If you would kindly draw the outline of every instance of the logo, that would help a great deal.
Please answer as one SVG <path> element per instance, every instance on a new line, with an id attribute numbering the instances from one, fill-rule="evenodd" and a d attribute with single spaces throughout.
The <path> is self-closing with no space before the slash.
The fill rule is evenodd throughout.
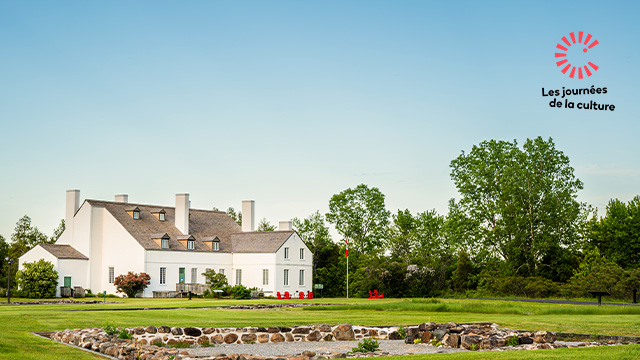
<path id="1" fill-rule="evenodd" d="M 592 74 L 590 67 L 593 71 L 597 71 L 599 67 L 587 60 L 586 61 L 588 51 L 599 44 L 598 40 L 594 40 L 590 43 L 592 36 L 591 34 L 587 34 L 583 41 L 584 32 L 579 31 L 577 41 L 575 31 L 569 34 L 571 41 L 569 41 L 565 35 L 562 39 L 563 44 L 559 43 L 557 44 L 556 49 L 558 49 L 562 52 L 555 52 L 555 59 L 563 58 L 556 62 L 557 67 L 562 67 L 561 71 L 564 75 L 571 70 L 568 77 L 573 78 L 575 77 L 577 68 L 577 75 L 579 79 L 583 79 L 585 74 L 589 78 Z"/>

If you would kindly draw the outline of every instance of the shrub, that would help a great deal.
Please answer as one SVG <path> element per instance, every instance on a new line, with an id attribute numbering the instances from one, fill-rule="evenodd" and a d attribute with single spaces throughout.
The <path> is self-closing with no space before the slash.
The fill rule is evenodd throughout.
<path id="1" fill-rule="evenodd" d="M 401 325 L 398 329 L 397 332 L 401 339 L 405 339 L 406 337 L 406 331 L 404 327 L 404 326 Z"/>
<path id="2" fill-rule="evenodd" d="M 117 292 L 124 293 L 130 298 L 133 298 L 139 292 L 143 290 L 149 285 L 150 276 L 144 272 L 137 274 L 132 272 L 128 272 L 127 275 L 121 275 L 117 276 L 114 280 L 114 284 L 117 288 Z"/>
<path id="3" fill-rule="evenodd" d="M 107 324 L 103 329 L 103 330 L 106 334 L 111 336 L 115 336 L 118 332 L 117 328 L 109 324 Z"/>
<path id="4" fill-rule="evenodd" d="M 206 284 L 212 289 L 224 289 L 228 284 L 227 279 L 225 275 L 221 273 L 216 273 L 214 269 L 209 269 L 202 274 L 206 280 Z"/>
<path id="5" fill-rule="evenodd" d="M 230 286 L 225 287 L 224 290 L 227 293 L 231 295 L 236 299 L 250 299 L 251 297 L 251 289 L 248 288 L 240 284 L 232 287 Z"/>
<path id="6" fill-rule="evenodd" d="M 414 344 L 420 344 L 422 343 L 422 339 L 421 338 L 417 338 L 413 340 Z"/>
<path id="7" fill-rule="evenodd" d="M 17 276 L 18 287 L 22 290 L 24 296 L 30 298 L 50 298 L 55 297 L 57 284 L 58 284 L 58 274 L 51 262 L 42 259 L 31 263 L 24 263 L 22 270 L 18 271 Z"/>
<path id="8" fill-rule="evenodd" d="M 513 346 L 513 347 L 517 346 L 519 342 L 518 340 L 518 336 L 517 335 L 511 336 L 513 337 L 508 338 L 507 343 L 508 346 Z"/>
<path id="9" fill-rule="evenodd" d="M 128 329 L 122 328 L 117 335 L 118 338 L 123 339 L 133 339 L 133 335 L 127 330 Z"/>
<path id="10" fill-rule="evenodd" d="M 357 347 L 352 348 L 352 352 L 359 352 L 363 353 L 370 352 L 374 352 L 378 350 L 379 348 L 379 342 L 373 339 L 367 338 L 369 339 L 364 339 L 359 343 Z"/>

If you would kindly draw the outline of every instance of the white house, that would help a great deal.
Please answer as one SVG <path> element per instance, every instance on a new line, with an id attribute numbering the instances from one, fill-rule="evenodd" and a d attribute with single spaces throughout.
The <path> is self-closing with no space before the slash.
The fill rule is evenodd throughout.
<path id="1" fill-rule="evenodd" d="M 251 200 L 242 202 L 242 227 L 222 211 L 190 209 L 189 194 L 177 194 L 175 207 L 128 203 L 128 195 L 116 195 L 115 201 L 85 200 L 80 206 L 80 190 L 68 190 L 66 196 L 66 229 L 55 244 L 40 244 L 19 258 L 19 265 L 43 259 L 52 262 L 59 275 L 59 286 L 79 286 L 97 292 L 115 293 L 114 278 L 130 271 L 150 274 L 150 283 L 141 296 L 151 297 L 154 291 L 176 291 L 176 284 L 205 284 L 203 273 L 209 268 L 225 274 L 230 284 L 261 288 L 266 294 L 306 292 L 312 291 L 312 254 L 288 221 L 280 222 L 278 231 L 266 232 L 254 231 L 255 202 Z"/>

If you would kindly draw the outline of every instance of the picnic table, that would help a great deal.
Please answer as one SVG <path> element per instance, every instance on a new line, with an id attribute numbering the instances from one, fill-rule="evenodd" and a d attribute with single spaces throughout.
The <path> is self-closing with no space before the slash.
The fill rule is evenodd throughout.
<path id="1" fill-rule="evenodd" d="M 609 292 L 603 291 L 589 291 L 589 293 L 593 296 L 598 298 L 598 306 L 601 306 L 601 300 L 602 296 L 609 296 L 610 294 Z"/>

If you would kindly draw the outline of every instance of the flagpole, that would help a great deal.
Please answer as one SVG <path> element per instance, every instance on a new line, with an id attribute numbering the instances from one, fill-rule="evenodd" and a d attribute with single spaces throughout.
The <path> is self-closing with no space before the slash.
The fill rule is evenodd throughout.
<path id="1" fill-rule="evenodd" d="M 347 300 L 349 297 L 349 267 L 348 248 L 348 234 L 346 237 L 346 249 L 347 267 L 347 290 L 346 295 L 347 293 Z"/>

